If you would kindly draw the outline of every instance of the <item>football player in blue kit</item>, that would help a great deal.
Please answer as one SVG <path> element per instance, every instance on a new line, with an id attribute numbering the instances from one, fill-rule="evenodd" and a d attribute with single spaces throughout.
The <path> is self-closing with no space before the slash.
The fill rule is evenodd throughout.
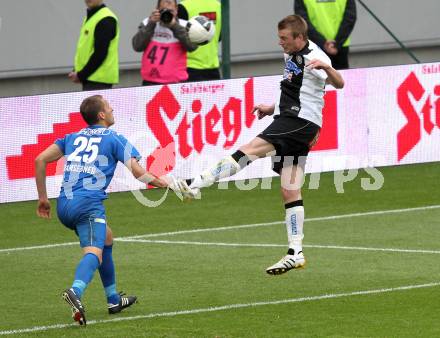
<path id="1" fill-rule="evenodd" d="M 118 162 L 122 162 L 131 172 L 135 178 L 144 183 L 163 188 L 169 187 L 167 181 L 152 175 L 139 165 L 140 154 L 127 140 L 124 136 L 108 128 L 114 124 L 113 110 L 107 101 L 100 95 L 95 95 L 85 99 L 81 104 L 80 111 L 88 126 L 78 132 L 69 134 L 53 143 L 35 159 L 36 175 L 36 182 L 38 193 L 37 215 L 44 218 L 50 218 L 51 208 L 47 195 L 46 184 L 46 167 L 48 163 L 55 161 L 64 156 L 66 160 L 64 168 L 63 184 L 57 202 L 57 212 L 59 220 L 68 228 L 75 231 L 78 236 L 83 253 L 83 257 L 77 266 L 71 288 L 67 289 L 62 293 L 62 297 L 71 306 L 73 319 L 81 325 L 86 325 L 85 311 L 80 299 L 98 269 L 107 299 L 109 314 L 115 314 L 135 303 L 137 299 L 135 296 L 126 296 L 116 291 L 115 270 L 112 256 L 113 234 L 107 222 L 103 201 L 107 196 L 105 191 L 113 177 Z"/>

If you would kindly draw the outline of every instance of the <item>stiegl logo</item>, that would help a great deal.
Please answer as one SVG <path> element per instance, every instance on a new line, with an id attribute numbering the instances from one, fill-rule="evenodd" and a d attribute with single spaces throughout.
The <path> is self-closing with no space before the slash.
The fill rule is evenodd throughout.
<path id="1" fill-rule="evenodd" d="M 398 104 L 407 121 L 404 127 L 397 133 L 398 161 L 400 161 L 421 141 L 422 133 L 422 120 L 423 122 L 423 129 L 430 136 L 435 127 L 440 128 L 440 84 L 434 86 L 432 93 L 427 92 L 413 71 L 412 71 L 397 89 L 397 98 Z M 411 97 L 419 103 L 423 99 L 422 107 L 419 113 L 411 100 Z"/>
<path id="2" fill-rule="evenodd" d="M 176 151 L 184 160 L 194 152 L 201 153 L 206 145 L 220 145 L 225 149 L 229 149 L 234 146 L 244 128 L 251 128 L 256 118 L 252 111 L 254 106 L 254 89 L 252 77 L 244 85 L 244 97 L 235 97 L 231 96 L 223 107 L 219 107 L 215 104 L 210 107 L 205 106 L 201 100 L 194 99 L 189 107 L 183 107 L 176 97 L 167 86 L 163 86 L 151 100 L 146 104 L 146 123 L 160 145 L 147 157 L 147 166 L 155 175 L 162 176 L 169 172 L 174 168 L 176 161 Z M 178 118 L 181 119 L 176 130 L 170 130 L 167 119 L 172 121 Z"/>

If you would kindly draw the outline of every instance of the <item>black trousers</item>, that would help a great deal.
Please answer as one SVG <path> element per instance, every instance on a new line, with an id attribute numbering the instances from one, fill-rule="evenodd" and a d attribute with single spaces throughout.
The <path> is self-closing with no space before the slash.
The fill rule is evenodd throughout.
<path id="1" fill-rule="evenodd" d="M 111 84 L 102 83 L 90 81 L 85 81 L 82 85 L 83 91 L 96 90 L 107 89 L 111 89 L 113 85 Z"/>
<path id="2" fill-rule="evenodd" d="M 163 85 L 163 83 L 157 83 L 144 80 L 142 82 L 142 86 L 148 86 L 159 85 Z"/>
<path id="3" fill-rule="evenodd" d="M 332 64 L 333 68 L 338 69 L 347 69 L 349 68 L 348 55 L 349 51 L 349 47 L 343 47 L 339 49 L 337 54 L 332 56 L 333 55 L 327 55 L 330 57 Z"/>
<path id="4" fill-rule="evenodd" d="M 218 68 L 212 69 L 201 69 L 187 68 L 188 73 L 189 77 L 187 81 L 190 82 L 204 81 L 211 80 L 217 80 L 221 79 L 220 73 Z"/>

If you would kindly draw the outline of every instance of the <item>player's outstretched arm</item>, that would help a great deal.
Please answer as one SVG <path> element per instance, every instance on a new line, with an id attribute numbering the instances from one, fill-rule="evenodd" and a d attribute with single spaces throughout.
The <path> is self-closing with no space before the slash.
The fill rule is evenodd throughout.
<path id="1" fill-rule="evenodd" d="M 60 149 L 56 144 L 53 144 L 50 146 L 36 157 L 35 162 L 35 173 L 38 195 L 37 216 L 44 218 L 50 218 L 50 203 L 47 196 L 46 183 L 46 170 L 47 164 L 55 161 L 59 159 L 64 155 Z"/>
<path id="2" fill-rule="evenodd" d="M 156 187 L 162 188 L 166 188 L 169 184 L 164 180 L 160 178 L 159 178 L 145 170 L 138 162 L 135 158 L 130 158 L 132 159 L 128 160 L 125 164 L 127 167 L 131 172 L 136 179 L 143 183 L 152 185 Z"/>
<path id="3" fill-rule="evenodd" d="M 306 66 L 310 69 L 321 69 L 325 71 L 328 77 L 326 81 L 328 83 L 334 86 L 335 88 L 340 89 L 344 87 L 344 81 L 340 73 L 331 66 L 328 64 L 322 61 L 317 59 L 314 59 L 310 61 L 310 63 Z"/>

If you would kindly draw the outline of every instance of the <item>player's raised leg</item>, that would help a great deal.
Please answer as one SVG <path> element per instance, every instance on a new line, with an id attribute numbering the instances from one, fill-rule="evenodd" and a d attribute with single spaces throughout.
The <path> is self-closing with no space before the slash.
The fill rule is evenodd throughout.
<path id="1" fill-rule="evenodd" d="M 260 137 L 255 137 L 252 141 L 244 145 L 231 155 L 226 156 L 218 162 L 212 167 L 205 170 L 199 175 L 197 175 L 194 179 L 186 180 L 180 180 L 179 184 L 183 185 L 183 193 L 188 195 L 195 194 L 198 189 L 208 187 L 220 180 L 234 175 L 251 163 L 254 159 L 269 156 L 275 149 L 273 145 Z"/>
<path id="2" fill-rule="evenodd" d="M 296 269 L 304 267 L 306 261 L 303 252 L 302 245 L 302 241 L 304 237 L 303 229 L 304 221 L 304 211 L 303 202 L 301 194 L 301 186 L 303 182 L 304 173 L 304 169 L 303 165 L 293 165 L 281 169 L 281 190 L 285 207 L 285 219 L 288 241 L 288 250 L 286 255 L 279 261 L 266 269 L 267 274 L 276 275 L 282 274 L 292 269 Z"/>
<path id="3" fill-rule="evenodd" d="M 107 300 L 107 304 L 109 313 L 113 314 L 121 312 L 125 308 L 130 306 L 136 302 L 137 298 L 136 296 L 126 296 L 116 291 L 116 285 L 115 268 L 112 255 L 113 245 L 113 235 L 111 229 L 107 224 L 106 231 L 106 237 L 105 244 L 103 249 L 102 258 L 102 262 L 99 268 L 99 272 L 104 289 Z"/>

